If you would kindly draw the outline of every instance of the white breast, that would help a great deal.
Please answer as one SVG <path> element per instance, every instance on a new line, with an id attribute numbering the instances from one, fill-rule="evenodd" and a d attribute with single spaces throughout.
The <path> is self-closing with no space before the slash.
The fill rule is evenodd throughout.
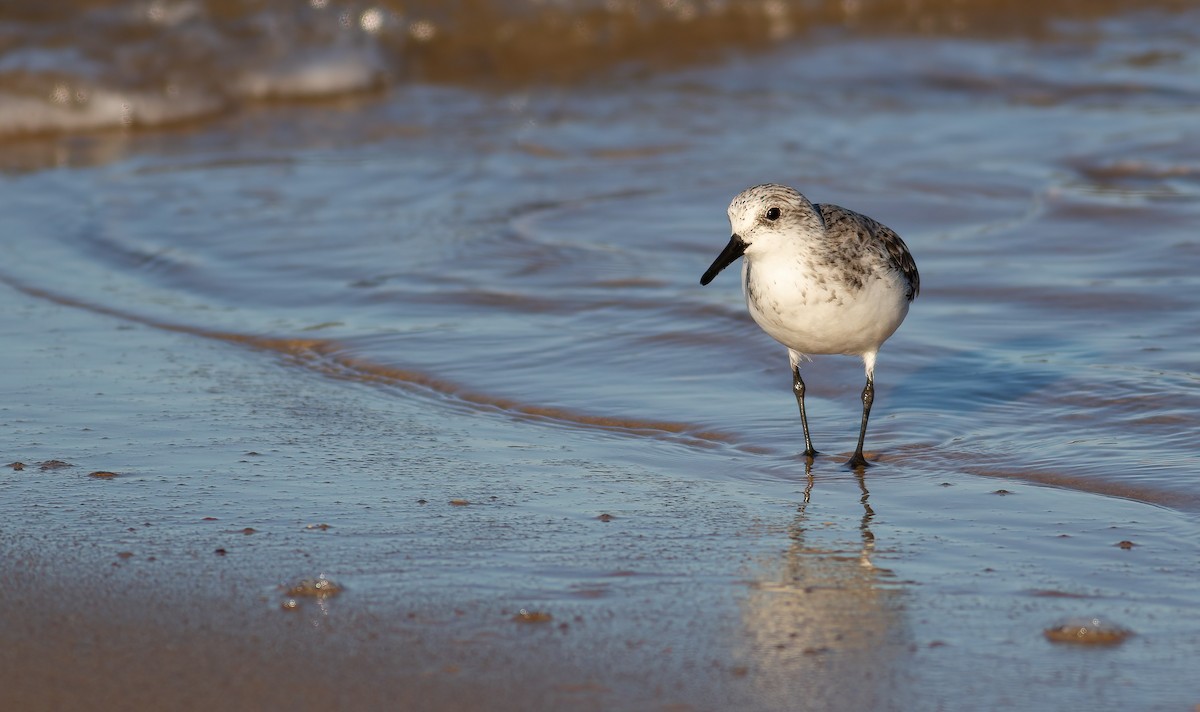
<path id="1" fill-rule="evenodd" d="M 788 348 L 803 354 L 840 354 L 859 355 L 876 352 L 884 341 L 894 333 L 907 314 L 909 304 L 902 276 L 891 271 L 867 275 L 860 288 L 826 276 L 823 284 L 810 266 L 799 260 L 778 260 L 756 261 L 746 258 L 743 265 L 743 286 L 750 315 L 764 331 Z"/>

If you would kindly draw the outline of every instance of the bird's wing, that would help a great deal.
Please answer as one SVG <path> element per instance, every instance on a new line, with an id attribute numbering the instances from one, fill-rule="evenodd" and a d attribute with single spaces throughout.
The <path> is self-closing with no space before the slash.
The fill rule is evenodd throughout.
<path id="1" fill-rule="evenodd" d="M 824 204 L 817 204 L 826 228 L 826 235 L 837 235 L 844 239 L 854 240 L 868 249 L 876 250 L 886 258 L 896 270 L 902 273 L 909 285 L 908 300 L 912 301 L 919 294 L 920 280 L 916 265 L 906 245 L 896 232 L 872 218 L 836 205 Z"/>

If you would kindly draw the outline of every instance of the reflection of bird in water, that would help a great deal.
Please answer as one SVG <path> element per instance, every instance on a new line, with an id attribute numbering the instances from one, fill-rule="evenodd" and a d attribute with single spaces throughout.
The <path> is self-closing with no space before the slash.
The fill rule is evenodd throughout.
<path id="1" fill-rule="evenodd" d="M 821 521 L 821 517 L 838 519 L 850 512 L 830 513 L 812 501 L 816 483 L 810 463 L 806 464 L 806 485 L 794 519 L 788 528 L 789 543 L 781 562 L 770 563 L 755 583 L 744 607 L 747 665 L 763 695 L 779 696 L 778 708 L 796 708 L 798 694 L 803 696 L 803 709 L 903 709 L 905 677 L 900 663 L 908 658 L 908 635 L 900 602 L 902 591 L 889 580 L 892 572 L 873 563 L 877 543 L 870 527 L 875 515 L 861 470 L 856 474 L 861 510 L 855 528 L 838 527 L 836 521 Z"/>
<path id="2" fill-rule="evenodd" d="M 866 478 L 861 469 L 853 475 L 858 482 L 858 489 L 863 495 L 858 498 L 858 502 L 863 505 L 863 519 L 858 522 L 858 531 L 863 540 L 863 548 L 859 551 L 858 566 L 875 569 L 875 562 L 871 562 L 871 555 L 875 553 L 875 533 L 871 531 L 871 520 L 875 518 L 875 510 L 871 508 L 871 492 L 866 489 Z M 801 532 L 796 531 L 799 522 L 804 520 L 804 514 L 812 497 L 812 486 L 816 482 L 812 474 L 812 466 L 810 461 L 803 467 L 806 478 L 804 486 L 804 498 L 797 508 L 799 514 L 792 526 L 793 538 L 797 537 Z M 881 569 L 890 574 L 891 570 Z"/>
<path id="3" fill-rule="evenodd" d="M 854 474 L 861 493 L 859 501 L 863 509 L 863 513 L 860 521 L 859 528 L 862 543 L 859 557 L 860 565 L 866 568 L 876 568 L 871 558 L 875 550 L 875 538 L 870 526 L 875 514 L 869 502 L 870 493 L 866 486 L 865 475 L 861 469 Z M 806 512 L 811 500 L 811 495 L 815 482 L 815 478 L 812 472 L 812 464 L 809 460 L 805 465 L 806 481 L 801 503 L 797 507 L 798 515 L 790 530 L 790 534 L 794 540 L 802 540 L 804 531 L 803 524 L 806 519 Z M 891 574 L 889 570 L 881 569 L 885 572 Z"/>

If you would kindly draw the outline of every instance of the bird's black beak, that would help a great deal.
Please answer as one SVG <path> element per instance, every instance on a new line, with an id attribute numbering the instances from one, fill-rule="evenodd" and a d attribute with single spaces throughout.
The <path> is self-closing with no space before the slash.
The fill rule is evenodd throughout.
<path id="1" fill-rule="evenodd" d="M 738 234 L 733 234 L 728 243 L 700 279 L 700 285 L 707 285 L 724 269 L 744 254 L 747 245 Z"/>

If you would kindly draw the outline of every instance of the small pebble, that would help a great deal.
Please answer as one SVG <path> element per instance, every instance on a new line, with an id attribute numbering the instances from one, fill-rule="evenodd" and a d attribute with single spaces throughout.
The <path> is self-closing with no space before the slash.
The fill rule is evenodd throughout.
<path id="1" fill-rule="evenodd" d="M 290 597 L 300 597 L 325 598 L 331 597 L 341 593 L 344 589 L 341 585 L 321 574 L 315 579 L 303 579 L 290 584 L 286 590 L 286 595 Z"/>
<path id="2" fill-rule="evenodd" d="M 1097 618 L 1089 619 L 1073 619 L 1044 630 L 1043 634 L 1048 640 L 1058 643 L 1070 643 L 1086 645 L 1115 645 L 1121 643 L 1133 634 L 1132 631 L 1119 626 L 1104 622 Z"/>
<path id="3" fill-rule="evenodd" d="M 533 611 L 529 611 L 525 609 L 521 609 L 511 620 L 521 623 L 542 623 L 551 621 L 553 619 L 551 614 L 543 612 Z"/>

